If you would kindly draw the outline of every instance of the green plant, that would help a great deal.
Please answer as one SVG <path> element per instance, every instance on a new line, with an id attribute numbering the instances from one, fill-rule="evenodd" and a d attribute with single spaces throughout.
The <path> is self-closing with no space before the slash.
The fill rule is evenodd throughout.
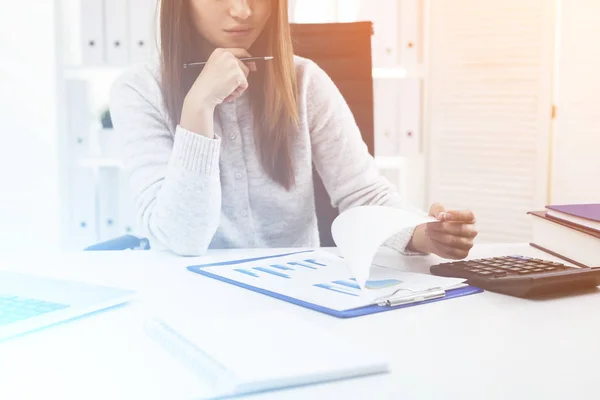
<path id="1" fill-rule="evenodd" d="M 112 129 L 113 127 L 112 121 L 109 109 L 104 110 L 101 115 L 101 120 L 102 128 L 105 129 Z"/>

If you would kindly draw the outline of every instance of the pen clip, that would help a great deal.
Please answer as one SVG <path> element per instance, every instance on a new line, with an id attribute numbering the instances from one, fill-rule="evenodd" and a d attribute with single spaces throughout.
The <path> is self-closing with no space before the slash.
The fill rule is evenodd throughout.
<path id="1" fill-rule="evenodd" d="M 377 305 L 382 306 L 394 306 L 413 303 L 416 303 L 434 299 L 444 297 L 446 293 L 444 289 L 440 287 L 436 287 L 423 291 L 399 297 L 394 297 L 386 299 L 382 301 L 377 302 Z"/>

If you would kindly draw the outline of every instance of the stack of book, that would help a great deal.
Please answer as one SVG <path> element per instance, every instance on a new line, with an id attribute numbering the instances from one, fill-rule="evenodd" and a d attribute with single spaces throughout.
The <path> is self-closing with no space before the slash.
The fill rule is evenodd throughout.
<path id="1" fill-rule="evenodd" d="M 532 246 L 558 257 L 573 264 L 583 267 L 600 267 L 600 204 L 573 204 L 569 205 L 550 205 L 543 211 L 531 212 L 527 213 L 532 216 L 533 226 L 533 239 Z"/>

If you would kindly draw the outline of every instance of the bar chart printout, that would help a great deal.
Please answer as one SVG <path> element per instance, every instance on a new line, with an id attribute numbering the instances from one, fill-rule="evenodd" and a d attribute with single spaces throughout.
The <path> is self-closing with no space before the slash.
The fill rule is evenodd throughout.
<path id="1" fill-rule="evenodd" d="M 370 278 L 362 290 L 342 258 L 322 250 L 317 250 L 261 260 L 205 267 L 203 272 L 223 278 L 234 283 L 252 287 L 276 297 L 286 297 L 341 311 L 372 305 L 379 299 L 394 295 L 402 295 L 403 291 L 408 295 L 414 291 L 425 290 L 432 287 L 453 287 L 464 282 L 459 279 L 438 277 L 424 274 L 416 274 L 372 265 Z"/>

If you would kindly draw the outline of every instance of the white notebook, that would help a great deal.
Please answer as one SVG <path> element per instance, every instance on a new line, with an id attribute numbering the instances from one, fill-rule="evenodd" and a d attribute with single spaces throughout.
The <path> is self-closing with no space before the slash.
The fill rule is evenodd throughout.
<path id="1" fill-rule="evenodd" d="M 358 346 L 300 319 L 276 312 L 267 312 L 225 317 L 189 315 L 163 316 L 150 319 L 146 325 L 146 332 L 167 351 L 191 370 L 206 386 L 206 393 L 199 398 L 208 399 L 239 395 L 388 372 L 388 361 L 380 354 L 363 350 Z"/>

